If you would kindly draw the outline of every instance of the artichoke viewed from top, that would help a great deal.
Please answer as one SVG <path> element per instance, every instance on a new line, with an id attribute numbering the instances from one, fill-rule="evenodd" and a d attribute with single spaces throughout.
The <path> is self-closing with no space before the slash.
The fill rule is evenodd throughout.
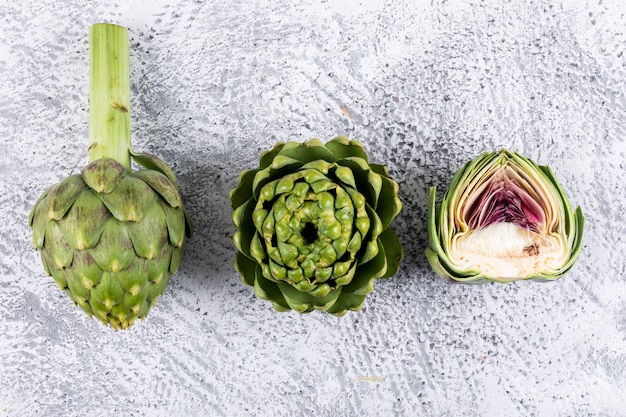
<path id="1" fill-rule="evenodd" d="M 236 227 L 234 242 L 238 250 L 235 266 L 245 283 L 254 287 L 255 294 L 260 298 L 271 301 L 276 310 L 307 312 L 317 309 L 339 316 L 350 310 L 359 310 L 373 287 L 376 278 L 388 278 L 395 274 L 404 255 L 403 249 L 396 235 L 389 226 L 393 218 L 399 214 L 402 204 L 398 197 L 398 186 L 384 165 L 370 164 L 362 143 L 338 137 L 324 144 L 316 138 L 304 143 L 292 142 L 276 144 L 273 149 L 261 154 L 259 168 L 241 172 L 238 186 L 229 193 L 233 209 L 233 220 Z"/>
<path id="2" fill-rule="evenodd" d="M 175 273 L 180 263 L 185 236 L 192 236 L 192 226 L 182 203 L 174 173 L 164 162 L 152 155 L 132 152 L 130 148 L 130 82 L 128 33 L 124 27 L 108 24 L 95 24 L 90 29 L 90 71 L 91 77 L 90 100 L 89 151 L 90 163 L 78 174 L 70 176 L 47 190 L 35 204 L 31 212 L 29 222 L 33 229 L 33 243 L 40 252 L 45 271 L 86 313 L 117 329 L 128 329 L 137 318 L 144 318 L 167 286 L 170 275 Z M 131 159 L 148 169 L 131 172 Z"/>
<path id="3" fill-rule="evenodd" d="M 581 249 L 584 221 L 580 206 L 573 210 L 561 187 L 549 167 L 540 166 L 519 154 L 505 151 L 485 153 L 473 161 L 468 162 L 456 175 L 444 196 L 440 208 L 436 208 L 436 187 L 431 187 L 428 220 L 428 247 L 425 252 L 433 269 L 443 278 L 462 283 L 508 282 L 526 279 L 541 281 L 552 281 L 562 276 L 571 269 Z"/>

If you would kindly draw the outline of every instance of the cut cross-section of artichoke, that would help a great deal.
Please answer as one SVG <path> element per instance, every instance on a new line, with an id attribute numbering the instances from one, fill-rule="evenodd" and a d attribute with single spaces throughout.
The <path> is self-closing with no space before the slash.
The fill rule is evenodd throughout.
<path id="1" fill-rule="evenodd" d="M 504 150 L 483 154 L 478 159 L 469 162 L 457 173 L 444 197 L 440 207 L 436 208 L 436 187 L 431 187 L 428 225 L 429 245 L 426 251 L 429 261 L 438 274 L 445 278 L 465 283 L 480 283 L 489 281 L 508 282 L 523 279 L 554 280 L 566 273 L 572 266 L 580 251 L 584 220 L 580 208 L 572 209 L 561 187 L 548 167 L 540 166 L 519 154 Z"/>

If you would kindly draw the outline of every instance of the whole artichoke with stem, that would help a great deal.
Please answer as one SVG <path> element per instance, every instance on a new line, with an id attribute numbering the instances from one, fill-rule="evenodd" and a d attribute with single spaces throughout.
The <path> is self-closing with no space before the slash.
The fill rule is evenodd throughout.
<path id="1" fill-rule="evenodd" d="M 128 329 L 137 318 L 144 318 L 168 285 L 170 275 L 176 272 L 181 261 L 185 236 L 192 236 L 192 225 L 182 203 L 174 173 L 164 162 L 154 156 L 130 151 L 130 79 L 128 34 L 125 28 L 110 24 L 95 24 L 90 29 L 90 90 L 89 163 L 80 174 L 73 175 L 48 189 L 35 204 L 30 215 L 34 246 L 40 251 L 45 271 L 70 298 L 88 314 L 117 329 Z M 148 169 L 131 172 L 131 159 Z"/>
<path id="2" fill-rule="evenodd" d="M 580 206 L 573 210 L 566 196 L 549 167 L 541 166 L 517 153 L 503 150 L 498 152 L 488 152 L 469 162 L 456 174 L 439 207 L 436 207 L 436 187 L 431 187 L 428 220 L 428 247 L 425 252 L 433 269 L 442 277 L 451 281 L 467 283 L 506 282 L 528 279 L 540 281 L 552 281 L 562 276 L 571 269 L 581 250 L 584 220 Z"/>
<path id="3" fill-rule="evenodd" d="M 233 239 L 238 251 L 235 263 L 236 270 L 240 272 L 245 283 L 254 287 L 255 294 L 260 298 L 270 300 L 276 310 L 307 312 L 317 309 L 336 315 L 361 308 L 366 297 L 373 289 L 375 279 L 391 277 L 396 273 L 404 253 L 397 236 L 389 226 L 393 218 L 399 214 L 402 204 L 398 197 L 398 186 L 384 165 L 370 164 L 362 144 L 339 136 L 324 144 L 316 138 L 304 143 L 293 142 L 279 143 L 261 155 L 259 168 L 241 172 L 238 186 L 229 193 L 233 209 L 233 220 L 237 229 Z"/>

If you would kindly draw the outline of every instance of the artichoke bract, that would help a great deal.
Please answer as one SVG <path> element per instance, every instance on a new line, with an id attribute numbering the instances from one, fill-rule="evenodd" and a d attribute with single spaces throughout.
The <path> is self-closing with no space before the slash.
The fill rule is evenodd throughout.
<path id="1" fill-rule="evenodd" d="M 549 167 L 541 166 L 517 153 L 504 150 L 497 152 L 489 152 L 468 163 L 457 173 L 445 194 L 439 208 L 436 207 L 436 187 L 431 187 L 429 200 L 427 257 L 434 270 L 443 278 L 463 283 L 508 282 L 526 279 L 541 281 L 552 281 L 562 276 L 571 269 L 581 250 L 584 220 L 580 206 L 573 210 L 566 196 Z"/>
<path id="2" fill-rule="evenodd" d="M 395 274 L 404 255 L 403 249 L 394 231 L 389 227 L 393 218 L 399 214 L 402 204 L 398 197 L 398 186 L 384 165 L 370 164 L 362 143 L 338 136 L 325 144 L 316 138 L 304 143 L 292 142 L 276 144 L 272 150 L 261 154 L 259 168 L 241 172 L 238 186 L 229 193 L 233 209 L 233 220 L 237 229 L 234 235 L 234 242 L 238 250 L 234 268 L 242 275 L 243 282 L 254 287 L 254 292 L 259 298 L 269 300 L 277 311 L 295 310 L 303 313 L 318 309 L 339 316 L 362 307 L 366 296 L 373 290 L 375 279 L 391 277 Z"/>
<path id="3" fill-rule="evenodd" d="M 109 24 L 96 24 L 90 28 L 90 65 L 91 81 L 90 98 L 89 151 L 90 163 L 78 174 L 72 175 L 45 191 L 31 210 L 29 222 L 33 230 L 34 247 L 39 250 L 45 271 L 70 298 L 88 314 L 115 328 L 126 329 L 138 318 L 144 318 L 168 285 L 170 275 L 175 273 L 180 264 L 185 236 L 192 236 L 192 226 L 181 200 L 175 175 L 165 163 L 155 156 L 130 151 L 130 83 L 128 34 L 125 28 Z M 131 172 L 131 160 L 148 169 Z"/>

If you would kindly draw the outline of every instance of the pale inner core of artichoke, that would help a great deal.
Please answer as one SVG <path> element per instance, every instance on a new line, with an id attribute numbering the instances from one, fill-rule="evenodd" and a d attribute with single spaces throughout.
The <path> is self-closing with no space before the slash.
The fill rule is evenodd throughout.
<path id="1" fill-rule="evenodd" d="M 460 213 L 456 220 L 458 230 L 451 240 L 451 257 L 457 265 L 465 269 L 478 269 L 487 275 L 507 280 L 519 279 L 557 271 L 567 259 L 567 247 L 559 218 L 560 207 L 554 196 L 542 181 L 532 177 L 524 170 L 510 163 L 485 173 L 483 183 L 476 183 L 464 190 L 459 201 Z"/>
<path id="2" fill-rule="evenodd" d="M 499 222 L 465 235 L 463 239 L 458 239 L 455 249 L 455 255 L 463 265 L 475 265 L 483 271 L 493 276 L 505 279 L 515 279 L 521 277 L 528 277 L 547 270 L 558 270 L 564 261 L 562 246 L 557 236 L 543 236 L 510 222 Z"/>

